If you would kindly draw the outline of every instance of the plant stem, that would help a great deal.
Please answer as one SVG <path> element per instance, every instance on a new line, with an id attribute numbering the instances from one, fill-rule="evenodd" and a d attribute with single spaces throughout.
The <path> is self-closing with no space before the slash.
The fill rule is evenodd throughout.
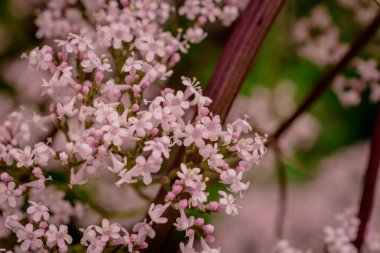
<path id="1" fill-rule="evenodd" d="M 365 239 L 367 229 L 374 203 L 376 188 L 380 166 L 380 105 L 379 103 L 374 127 L 373 134 L 371 141 L 371 147 L 368 164 L 364 180 L 363 190 L 360 204 L 360 208 L 357 217 L 359 218 L 360 222 L 357 238 L 354 242 L 354 244 L 360 253 L 363 243 Z"/>
<path id="2" fill-rule="evenodd" d="M 318 100 L 323 93 L 329 88 L 330 84 L 339 72 L 341 72 L 345 67 L 361 50 L 369 41 L 375 34 L 380 25 L 380 10 L 371 23 L 357 38 L 351 45 L 350 49 L 348 51 L 340 61 L 334 66 L 323 76 L 319 80 L 311 91 L 305 99 L 292 115 L 285 121 L 281 125 L 278 129 L 273 136 L 275 140 L 280 138 L 280 137 L 292 124 L 299 116 Z"/>
<path id="3" fill-rule="evenodd" d="M 251 0 L 235 26 L 225 48 L 223 53 L 207 87 L 205 94 L 213 100 L 210 110 L 215 114 L 219 114 L 223 123 L 242 84 L 246 77 L 252 63 L 270 27 L 282 6 L 285 0 Z M 153 228 L 156 232 L 156 236 L 153 240 L 149 241 L 149 248 L 144 252 L 156 253 L 161 252 L 167 243 L 173 229 L 172 225 L 178 216 L 178 212 L 170 207 L 164 215 L 168 220 L 167 224 L 154 225 Z M 182 162 L 185 153 L 184 149 L 180 149 L 176 158 L 168 173 L 169 174 Z M 166 192 L 162 186 L 154 201 L 155 204 L 163 204 Z"/>
<path id="4" fill-rule="evenodd" d="M 206 95 L 214 100 L 209 109 L 215 114 L 219 114 L 223 122 L 224 121 L 247 75 L 253 61 L 257 54 L 268 31 L 285 1 L 283 0 L 251 0 L 245 10 L 232 33 L 229 40 L 226 45 L 223 53 L 207 87 Z"/>

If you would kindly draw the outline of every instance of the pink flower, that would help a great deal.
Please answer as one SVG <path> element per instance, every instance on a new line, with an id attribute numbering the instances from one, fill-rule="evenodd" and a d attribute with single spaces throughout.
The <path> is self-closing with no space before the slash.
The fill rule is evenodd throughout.
<path id="1" fill-rule="evenodd" d="M 73 240 L 72 241 L 72 237 L 68 234 L 68 229 L 66 225 L 60 225 L 59 230 L 58 230 L 56 226 L 52 224 L 50 224 L 48 230 L 46 233 L 47 243 L 46 241 L 47 246 L 51 248 L 55 246 L 58 246 L 59 250 L 60 253 L 67 252 L 68 248 L 67 245 L 71 244 Z"/>
<path id="2" fill-rule="evenodd" d="M 34 230 L 33 225 L 29 223 L 23 228 L 18 230 L 16 234 L 17 237 L 19 242 L 23 242 L 21 244 L 21 250 L 23 251 L 27 251 L 28 249 L 35 250 L 40 248 L 43 246 L 43 242 L 40 238 L 44 235 L 44 231 L 42 229 L 38 229 Z"/>
<path id="3" fill-rule="evenodd" d="M 15 182 L 12 181 L 7 184 L 7 185 L 4 183 L 0 183 L 0 203 L 5 202 L 3 201 L 8 201 L 9 206 L 12 207 L 16 207 L 16 202 L 17 198 L 21 196 L 22 192 L 23 191 L 19 188 L 15 189 L 16 185 Z"/>

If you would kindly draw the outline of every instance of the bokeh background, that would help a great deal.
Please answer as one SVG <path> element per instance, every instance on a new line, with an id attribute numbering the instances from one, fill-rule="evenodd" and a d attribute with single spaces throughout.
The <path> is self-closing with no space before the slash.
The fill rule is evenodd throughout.
<path id="1" fill-rule="evenodd" d="M 321 252 L 323 236 L 323 226 L 334 223 L 334 216 L 348 207 L 358 205 L 361 182 L 368 156 L 368 141 L 372 133 L 376 106 L 368 100 L 368 94 L 364 93 L 361 105 L 351 107 L 343 106 L 333 91 L 328 91 L 288 132 L 281 145 L 285 154 L 284 164 L 289 182 L 289 195 L 285 227 L 285 237 L 292 241 L 296 246 L 304 249 L 313 248 Z M 327 7 L 335 24 L 339 27 L 342 39 L 347 42 L 353 41 L 363 27 L 354 22 L 352 13 L 340 5 L 338 1 L 296 0 L 288 0 L 265 40 L 229 116 L 230 121 L 242 114 L 248 114 L 253 125 L 263 133 L 271 134 L 278 124 L 292 112 L 326 70 L 298 56 L 297 52 L 298 46 L 292 39 L 294 26 L 300 18 L 308 16 L 314 7 L 322 4 Z M 42 43 L 35 38 L 36 27 L 33 23 L 41 1 L 35 0 L 0 0 L 0 117 L 4 118 L 10 111 L 22 105 L 26 107 L 38 109 L 43 107 L 45 102 L 39 89 L 41 77 L 28 70 L 27 63 L 21 60 L 21 54 Z M 276 240 L 274 228 L 278 207 L 278 184 L 274 156 L 269 152 L 265 160 L 250 173 L 251 187 L 239 205 L 242 206 L 239 216 L 227 218 L 220 216 L 215 220 L 217 243 L 221 245 L 224 252 L 248 253 L 253 252 L 268 253 Z M 195 76 L 206 86 L 220 56 L 231 30 L 215 25 L 208 27 L 209 35 L 204 42 L 191 48 L 176 67 L 169 83 L 176 88 L 180 75 Z M 366 48 L 362 54 L 370 55 L 374 58 L 380 58 L 380 44 L 374 42 L 370 48 Z M 380 209 L 377 207 L 372 223 L 379 228 L 379 216 L 376 216 Z M 368 0 L 372 4 L 372 8 L 379 8 L 376 4 Z"/>

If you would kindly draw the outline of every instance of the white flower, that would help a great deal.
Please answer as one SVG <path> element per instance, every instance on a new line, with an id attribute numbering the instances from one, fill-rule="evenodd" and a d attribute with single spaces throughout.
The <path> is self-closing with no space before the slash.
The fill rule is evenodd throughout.
<path id="1" fill-rule="evenodd" d="M 226 209 L 226 213 L 229 215 L 234 214 L 232 215 L 237 215 L 238 213 L 237 205 L 235 204 L 234 203 L 235 199 L 234 199 L 233 195 L 227 193 L 223 191 L 219 191 L 218 193 L 223 197 L 219 199 L 219 203 L 221 207 Z"/>
<path id="2" fill-rule="evenodd" d="M 123 162 L 122 162 L 111 152 L 109 152 L 109 153 L 112 163 L 113 166 L 112 167 L 108 167 L 108 171 L 109 170 L 114 173 L 119 173 L 127 164 L 127 157 L 123 157 Z"/>
<path id="3" fill-rule="evenodd" d="M 180 209 L 180 218 L 179 216 L 176 220 L 176 223 L 172 224 L 178 229 L 176 230 L 182 231 L 186 230 L 194 225 L 195 218 L 192 216 L 188 218 L 185 213 L 184 210 L 185 209 Z"/>
<path id="4" fill-rule="evenodd" d="M 63 105 L 61 103 L 57 103 L 57 114 L 59 119 L 60 119 L 64 116 L 71 117 L 75 116 L 78 111 L 78 109 L 74 109 L 74 105 L 76 101 L 76 99 L 74 96 L 67 104 Z"/>
<path id="5" fill-rule="evenodd" d="M 114 49 L 118 49 L 122 48 L 122 42 L 131 42 L 133 39 L 133 37 L 129 29 L 129 27 L 121 23 L 113 23 L 112 25 L 111 23 L 110 31 L 113 41 L 113 47 Z"/>
<path id="6" fill-rule="evenodd" d="M 143 242 L 146 240 L 146 237 L 154 238 L 156 234 L 152 227 L 149 224 L 148 225 L 144 219 L 144 222 L 142 222 L 135 224 L 133 228 L 133 232 L 137 232 L 138 241 Z"/>
<path id="7" fill-rule="evenodd" d="M 152 182 L 152 178 L 151 173 L 157 173 L 160 169 L 162 160 L 159 160 L 150 158 L 146 159 L 146 158 L 142 156 L 138 156 L 136 159 L 136 164 L 130 171 L 131 174 L 136 177 L 137 176 L 142 176 L 144 184 L 148 185 Z"/>
<path id="8" fill-rule="evenodd" d="M 191 124 L 187 124 L 185 128 L 185 131 L 187 135 L 183 142 L 185 147 L 189 146 L 193 143 L 198 147 L 202 148 L 205 144 L 205 142 L 204 140 L 207 136 L 207 134 L 205 130 L 205 127 L 201 124 L 196 124 L 195 127 Z"/>
<path id="9" fill-rule="evenodd" d="M 55 151 L 44 143 L 41 142 L 36 144 L 35 143 L 33 152 L 34 154 L 34 162 L 41 166 L 47 166 L 50 159 L 54 157 L 55 153 Z"/>
<path id="10" fill-rule="evenodd" d="M 233 193 L 237 193 L 248 189 L 249 185 L 249 181 L 248 183 L 242 183 L 241 181 L 243 173 L 242 172 L 236 173 L 237 172 L 233 169 L 229 169 L 225 171 L 224 171 L 220 174 L 220 178 L 221 180 L 224 184 L 228 184 L 230 185 L 230 189 Z"/>
<path id="11" fill-rule="evenodd" d="M 178 173 L 177 171 L 177 175 L 180 179 L 184 180 L 185 185 L 188 187 L 195 187 L 196 183 L 197 182 L 202 180 L 202 175 L 200 174 L 201 170 L 198 168 L 194 168 L 190 169 L 186 167 L 186 165 L 182 163 L 180 166 L 181 169 Z"/>
<path id="12" fill-rule="evenodd" d="M 168 137 L 164 136 L 165 137 L 157 138 L 156 138 L 150 141 L 145 142 L 145 147 L 142 149 L 145 151 L 152 151 L 151 155 L 156 159 L 161 159 L 162 154 L 165 158 L 169 158 L 169 154 L 170 150 L 169 147 L 170 143 L 170 139 Z"/>
<path id="13" fill-rule="evenodd" d="M 214 248 L 210 248 L 204 239 L 201 237 L 200 241 L 201 241 L 202 250 L 201 253 L 220 253 L 221 249 L 219 247 L 218 249 Z"/>
<path id="14" fill-rule="evenodd" d="M 156 56 L 163 57 L 165 54 L 165 46 L 164 42 L 160 40 L 156 40 L 151 36 L 145 36 L 136 41 L 136 45 L 137 49 L 138 49 L 145 53 L 145 58 L 147 62 L 152 62 L 155 58 Z"/>
<path id="15" fill-rule="evenodd" d="M 170 205 L 172 203 L 170 202 L 169 202 L 164 205 L 159 204 L 155 205 L 156 204 L 152 203 L 148 211 L 149 216 L 153 222 L 159 224 L 163 224 L 167 222 L 169 220 L 165 217 L 161 217 L 162 215 Z"/>
<path id="16" fill-rule="evenodd" d="M 46 221 L 48 220 L 50 216 L 49 213 L 49 209 L 45 206 L 40 203 L 37 203 L 33 201 L 29 201 L 30 205 L 27 209 L 27 213 L 30 214 L 33 221 L 38 222 L 42 219 Z"/>
<path id="17" fill-rule="evenodd" d="M 101 240 L 104 242 L 106 242 L 110 240 L 111 239 L 117 239 L 121 237 L 120 234 L 121 228 L 119 224 L 115 223 L 110 224 L 109 220 L 105 219 L 103 219 L 102 222 L 102 226 L 95 226 L 95 230 L 101 235 Z"/>
<path id="18" fill-rule="evenodd" d="M 28 167 L 32 165 L 33 163 L 33 157 L 32 150 L 30 146 L 26 146 L 24 149 L 24 150 L 13 148 L 15 149 L 10 150 L 10 153 L 14 158 L 17 162 L 17 167 Z"/>

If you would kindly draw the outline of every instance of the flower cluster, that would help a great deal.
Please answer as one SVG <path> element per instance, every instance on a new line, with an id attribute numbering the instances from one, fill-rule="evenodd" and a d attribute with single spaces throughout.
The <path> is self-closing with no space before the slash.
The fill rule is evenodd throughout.
<path id="1" fill-rule="evenodd" d="M 243 175 L 253 164 L 257 164 L 266 152 L 266 136 L 247 135 L 253 130 L 245 119 L 238 119 L 223 127 L 220 117 L 211 113 L 208 107 L 212 102 L 210 98 L 203 96 L 198 80 L 182 77 L 183 90 L 175 90 L 162 85 L 172 74 L 172 68 L 180 59 L 179 53 L 187 51 L 190 43 L 199 43 L 205 36 L 202 26 L 209 22 L 219 20 L 226 26 L 238 17 L 239 9 L 235 1 L 206 1 L 188 0 L 176 8 L 163 1 L 67 1 L 56 0 L 47 2 L 47 9 L 41 12 L 36 20 L 38 37 L 54 39 L 54 44 L 38 47 L 23 55 L 32 70 L 44 73 L 42 82 L 43 93 L 51 103 L 41 115 L 35 114 L 30 118 L 23 110 L 10 114 L 1 127 L 0 159 L 2 170 L 0 188 L 0 208 L 5 228 L 4 236 L 17 236 L 17 247 L 11 248 L 17 252 L 44 252 L 50 250 L 65 252 L 71 247 L 80 247 L 90 253 L 101 252 L 107 248 L 122 248 L 129 252 L 137 252 L 148 247 L 147 238 L 155 238 L 154 224 L 163 224 L 169 220 L 162 215 L 169 208 L 177 209 L 181 215 L 174 225 L 179 231 L 185 231 L 189 239 L 186 245 L 181 243 L 182 252 L 196 252 L 193 246 L 195 239 L 200 238 L 203 252 L 220 252 L 208 245 L 214 241 L 212 234 L 214 228 L 202 218 L 191 215 L 194 211 L 203 215 L 225 210 L 226 214 L 237 215 L 238 209 L 234 195 L 242 196 L 242 192 L 248 189 L 249 182 L 243 182 Z M 82 226 L 76 222 L 84 217 L 85 205 L 92 201 L 79 195 L 77 191 L 103 177 L 111 178 L 114 187 L 130 186 L 136 190 L 160 183 L 162 177 L 171 179 L 164 204 L 151 204 L 148 213 L 149 218 L 135 224 L 129 231 L 124 224 L 111 222 L 102 208 L 99 213 L 102 219 L 101 225 L 93 224 Z M 164 30 L 165 23 L 174 16 L 186 19 L 190 25 L 175 31 Z M 184 149 L 184 156 L 180 165 L 168 174 L 167 162 L 173 159 L 178 149 Z M 213 196 L 208 189 L 213 182 L 222 184 L 218 195 Z M 76 239 L 71 232 L 83 234 L 81 240 Z M 89 203 L 93 209 L 99 209 L 97 204 Z"/>
<path id="2" fill-rule="evenodd" d="M 298 46 L 297 52 L 299 56 L 308 60 L 320 67 L 335 63 L 346 52 L 347 46 L 346 44 L 340 42 L 340 30 L 334 25 L 327 8 L 322 5 L 320 5 L 311 10 L 310 16 L 302 18 L 294 25 L 293 31 L 294 39 Z"/>
<path id="3" fill-rule="evenodd" d="M 327 7 L 323 5 L 317 5 L 312 11 L 309 17 L 302 18 L 295 24 L 293 33 L 294 33 L 295 42 L 299 44 L 298 53 L 301 57 L 306 59 L 312 62 L 319 67 L 324 67 L 336 63 L 343 55 L 347 50 L 347 43 L 343 42 L 341 32 L 338 26 L 333 23 L 332 16 Z M 343 105 L 348 106 L 353 106 L 357 105 L 361 102 L 362 92 L 366 90 L 370 90 L 370 99 L 374 104 L 380 100 L 378 64 L 376 58 L 363 58 L 359 54 L 351 63 L 349 68 L 345 71 L 346 73 L 340 75 L 334 80 L 333 89 L 336 94 Z M 339 3 L 342 7 L 348 9 L 354 13 L 354 18 L 359 24 L 364 25 L 368 23 L 375 17 L 376 13 L 375 3 L 368 1 L 362 1 L 340 0 Z"/>
<path id="4" fill-rule="evenodd" d="M 358 228 L 360 222 L 355 215 L 356 213 L 355 208 L 349 208 L 342 213 L 337 215 L 336 219 L 338 224 L 336 227 L 328 226 L 324 227 L 324 239 L 325 251 L 329 253 L 357 253 L 358 251 L 353 244 L 353 242 L 357 236 Z M 285 240 L 280 240 L 275 246 L 272 253 L 303 253 L 304 251 L 296 249 L 290 246 L 289 242 Z M 374 232 L 375 231 L 370 231 L 370 234 L 368 234 L 365 243 L 365 252 L 377 252 L 379 249 L 379 240 Z M 304 253 L 311 253 L 311 251 L 309 250 Z"/>
<path id="5" fill-rule="evenodd" d="M 337 95 L 341 103 L 346 106 L 355 106 L 360 104 L 362 97 L 362 93 L 368 89 L 370 93 L 369 98 L 371 102 L 375 103 L 380 100 L 380 72 L 378 69 L 378 64 L 375 59 L 371 59 L 365 60 L 357 58 L 352 63 L 352 68 L 347 71 L 350 75 L 345 75 L 343 74 L 336 77 L 333 83 L 333 90 Z"/>

